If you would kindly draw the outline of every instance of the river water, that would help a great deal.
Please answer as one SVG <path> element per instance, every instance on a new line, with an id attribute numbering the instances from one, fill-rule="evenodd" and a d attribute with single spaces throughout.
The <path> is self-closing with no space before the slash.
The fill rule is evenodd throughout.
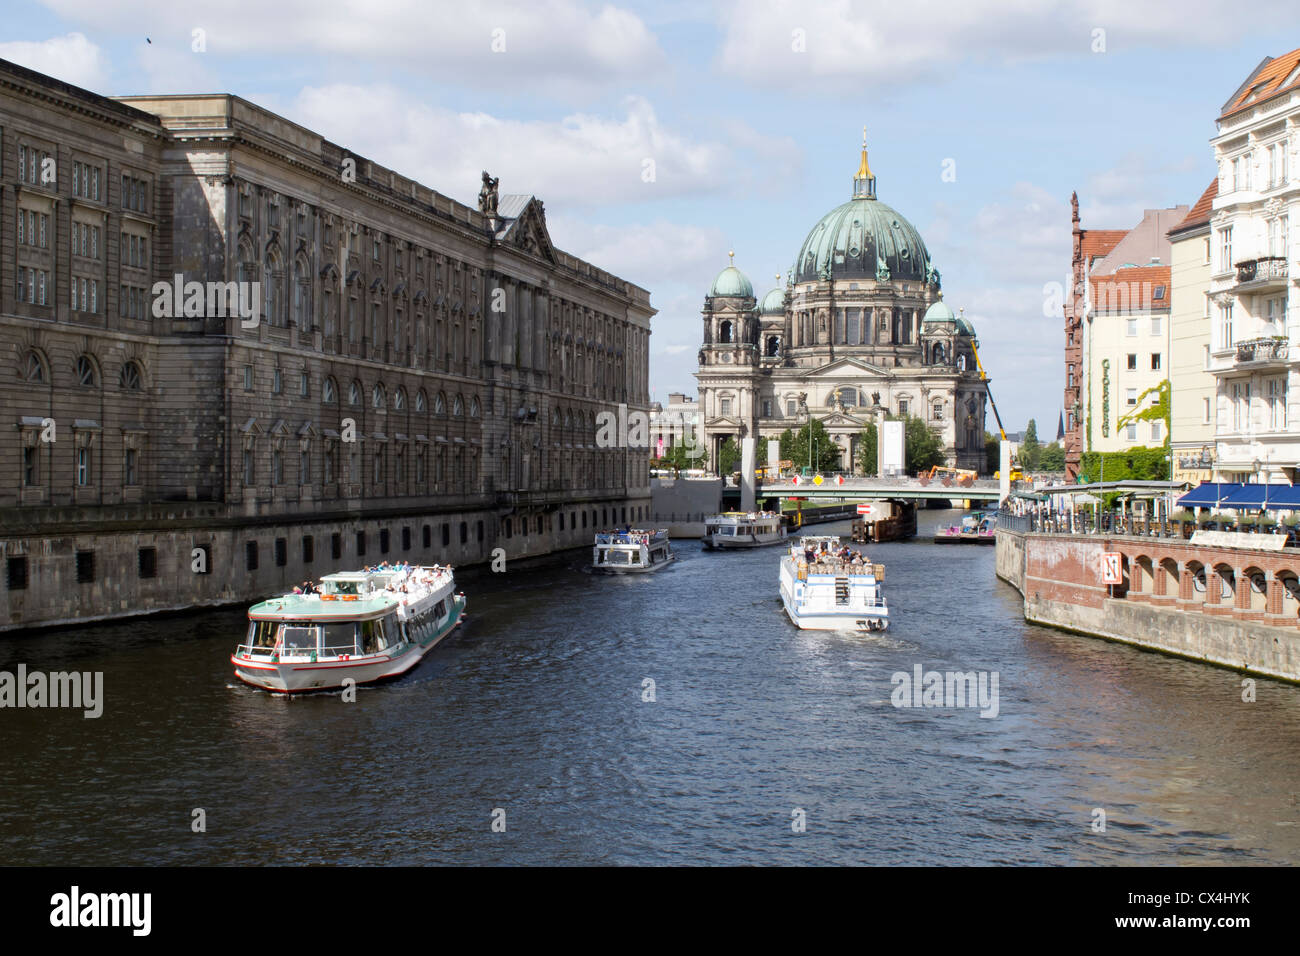
<path id="1" fill-rule="evenodd" d="M 233 679 L 228 657 L 244 631 L 244 610 L 235 608 L 0 639 L 0 669 L 103 671 L 105 704 L 98 720 L 67 710 L 0 710 L 0 864 L 512 863 L 525 864 L 1149 864 L 1294 863 L 1300 860 L 1300 688 L 1260 678 L 1254 703 L 1243 702 L 1240 674 L 1025 624 L 1018 593 L 995 578 L 993 548 L 930 545 L 929 536 L 955 512 L 922 511 L 918 540 L 871 546 L 871 559 L 885 563 L 893 624 L 883 636 L 798 631 L 786 620 L 776 593 L 780 548 L 717 555 L 678 541 L 676 563 L 658 574 L 622 578 L 590 575 L 581 552 L 544 567 L 465 571 L 457 580 L 469 598 L 469 620 L 410 675 L 386 686 L 360 689 L 353 704 L 334 694 L 288 699 L 248 689 Z M 998 716 L 967 708 L 895 708 L 890 676 L 923 670 L 997 672 Z M 192 831 L 200 808 L 206 832 Z M 844 533 L 848 523 L 813 530 Z"/>

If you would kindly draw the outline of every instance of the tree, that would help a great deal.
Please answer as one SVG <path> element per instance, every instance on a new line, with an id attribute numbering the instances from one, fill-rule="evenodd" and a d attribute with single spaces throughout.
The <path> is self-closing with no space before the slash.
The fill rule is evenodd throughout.
<path id="1" fill-rule="evenodd" d="M 780 437 L 780 459 L 792 461 L 796 469 L 808 467 L 810 461 L 810 434 L 812 455 L 811 460 L 814 471 L 838 471 L 841 465 L 839 446 L 833 441 L 821 421 L 814 420 L 804 426 L 796 433 L 788 429 Z"/>
<path id="2" fill-rule="evenodd" d="M 733 437 L 728 437 L 719 450 L 719 475 L 725 475 L 735 471 L 737 463 L 741 460 L 742 454 L 741 449 Z"/>
<path id="3" fill-rule="evenodd" d="M 942 465 L 946 463 L 946 459 L 941 441 L 933 429 L 920 417 L 908 415 L 904 417 L 905 453 L 905 469 L 908 474 L 914 475 L 935 465 Z"/>
<path id="4" fill-rule="evenodd" d="M 1035 419 L 1030 419 L 1019 449 L 1019 465 L 1024 470 L 1038 470 L 1042 448 L 1038 441 Z"/>
<path id="5" fill-rule="evenodd" d="M 1042 471 L 1057 472 L 1065 471 L 1065 451 L 1059 443 L 1054 442 L 1042 448 L 1038 466 Z"/>
<path id="6" fill-rule="evenodd" d="M 662 457 L 657 460 L 656 467 L 661 468 L 672 468 L 676 474 L 683 470 L 695 468 L 703 468 L 707 462 L 708 456 L 702 445 L 698 444 L 687 445 L 683 439 L 676 439 L 666 450 Z"/>
<path id="7" fill-rule="evenodd" d="M 859 443 L 858 468 L 864 475 L 873 476 L 877 475 L 878 456 L 878 429 L 874 423 L 868 423 L 859 436 Z"/>

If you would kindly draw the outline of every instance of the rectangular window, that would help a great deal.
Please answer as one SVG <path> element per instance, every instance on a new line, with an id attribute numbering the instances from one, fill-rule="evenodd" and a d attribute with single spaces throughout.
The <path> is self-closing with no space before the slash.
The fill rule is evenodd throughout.
<path id="1" fill-rule="evenodd" d="M 1129 406 L 1137 406 L 1137 388 L 1128 388 L 1126 391 L 1126 404 Z"/>
<path id="2" fill-rule="evenodd" d="M 771 400 L 764 400 L 762 403 L 762 417 L 766 418 L 770 418 L 772 414 L 772 404 Z"/>
<path id="3" fill-rule="evenodd" d="M 388 529 L 381 529 L 379 533 L 379 545 L 381 554 L 388 554 L 390 549 L 390 534 Z"/>
<path id="4" fill-rule="evenodd" d="M 89 483 L 90 471 L 90 450 L 85 447 L 76 449 L 76 482 L 78 486 L 86 487 Z"/>
<path id="5" fill-rule="evenodd" d="M 332 560 L 337 561 L 342 558 L 342 542 L 340 533 L 332 533 L 331 538 L 331 554 Z"/>
<path id="6" fill-rule="evenodd" d="M 1138 332 L 1137 327 L 1137 318 L 1130 318 L 1127 321 L 1126 335 L 1131 336 L 1137 336 Z"/>
<path id="7" fill-rule="evenodd" d="M 1151 321 L 1151 335 L 1156 336 L 1162 334 L 1162 316 L 1152 316 Z M 1163 289 L 1163 287 L 1159 287 L 1158 291 Z"/>
<path id="8" fill-rule="evenodd" d="M 1232 226 L 1223 227 L 1219 232 L 1220 247 L 1219 272 L 1228 272 L 1232 267 Z"/>
<path id="9" fill-rule="evenodd" d="M 274 558 L 276 566 L 283 567 L 287 564 L 287 540 L 284 538 L 276 538 L 274 544 Z"/>
<path id="10" fill-rule="evenodd" d="M 243 467 L 243 482 L 245 486 L 253 486 L 255 474 L 253 453 L 251 449 L 244 449 L 242 463 Z"/>
<path id="11" fill-rule="evenodd" d="M 1211 400 L 1208 396 L 1203 399 L 1203 424 L 1209 424 L 1211 420 Z"/>
<path id="12" fill-rule="evenodd" d="M 91 550 L 77 550 L 76 555 L 76 577 L 78 583 L 92 583 L 95 578 L 95 552 Z"/>
<path id="13" fill-rule="evenodd" d="M 310 483 L 310 453 L 306 450 L 300 450 L 300 465 L 299 472 L 300 484 L 304 485 Z"/>
<path id="14" fill-rule="evenodd" d="M 432 542 L 432 535 L 431 526 L 426 524 L 422 528 L 422 545 L 424 549 L 430 549 Z"/>
<path id="15" fill-rule="evenodd" d="M 909 405 L 908 401 L 904 399 L 900 399 L 898 403 L 899 415 L 902 416 L 906 416 L 909 411 Z"/>
<path id="16" fill-rule="evenodd" d="M 281 369 L 277 367 L 273 369 L 272 382 L 272 394 L 281 394 L 283 390 L 282 375 Z"/>
<path id="17" fill-rule="evenodd" d="M 409 526 L 405 526 L 402 528 L 401 539 L 401 545 L 403 552 L 411 550 L 411 530 Z"/>
<path id="18" fill-rule="evenodd" d="M 1233 306 L 1231 302 L 1220 307 L 1220 349 L 1228 349 L 1232 347 L 1233 341 Z"/>
<path id="19" fill-rule="evenodd" d="M 1127 356 L 1127 370 L 1137 370 L 1137 357 L 1136 353 L 1129 353 Z"/>
<path id="20" fill-rule="evenodd" d="M 1211 265 L 1211 241 L 1208 237 L 1204 239 L 1203 256 L 1203 264 L 1207 265 Z"/>
<path id="21" fill-rule="evenodd" d="M 124 471 L 124 484 L 128 486 L 133 486 L 138 484 L 137 464 L 138 462 L 138 451 L 135 449 L 127 449 L 125 452 Z"/>
<path id="22" fill-rule="evenodd" d="M 723 417 L 729 415 L 731 410 L 731 403 L 730 399 L 720 399 L 720 413 Z"/>
<path id="23" fill-rule="evenodd" d="M 796 414 L 796 402 L 793 400 L 787 400 L 787 417 L 794 417 Z"/>
<path id="24" fill-rule="evenodd" d="M 364 531 L 358 531 L 356 534 L 356 553 L 358 557 L 364 556 L 366 553 L 366 535 Z"/>
<path id="25" fill-rule="evenodd" d="M 1158 443 L 1161 439 L 1161 422 L 1157 421 L 1151 423 L 1151 440 Z"/>
<path id="26" fill-rule="evenodd" d="M 246 544 L 246 570 L 250 571 L 254 571 L 258 569 L 259 558 L 258 551 L 258 545 L 256 541 L 248 541 Z"/>
<path id="27" fill-rule="evenodd" d="M 1151 363 L 1151 369 L 1155 371 L 1161 370 L 1162 366 L 1162 353 L 1151 353 L 1150 359 Z"/>
<path id="28" fill-rule="evenodd" d="M 300 396 L 305 398 L 309 396 L 309 374 L 303 371 L 300 375 Z"/>
<path id="29" fill-rule="evenodd" d="M 152 547 L 145 547 L 138 549 L 138 576 L 142 579 L 151 579 L 156 577 L 156 548 Z"/>
<path id="30" fill-rule="evenodd" d="M 314 560 L 314 540 L 312 536 L 304 536 L 302 540 L 302 562 L 305 564 L 311 564 Z"/>
<path id="31" fill-rule="evenodd" d="M 1137 441 L 1137 424 L 1129 424 L 1126 428 L 1126 437 L 1128 441 Z"/>
<path id="32" fill-rule="evenodd" d="M 23 450 L 23 481 L 24 485 L 29 487 L 34 486 L 38 483 L 38 472 L 37 468 L 38 456 L 37 448 L 31 447 L 25 447 Z"/>
<path id="33" fill-rule="evenodd" d="M 12 556 L 7 559 L 7 582 L 9 591 L 24 590 L 28 587 L 28 558 L 24 556 Z"/>

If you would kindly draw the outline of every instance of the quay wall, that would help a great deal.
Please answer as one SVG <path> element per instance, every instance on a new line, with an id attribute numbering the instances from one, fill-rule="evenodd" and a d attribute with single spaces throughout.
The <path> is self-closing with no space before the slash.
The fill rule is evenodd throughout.
<path id="1" fill-rule="evenodd" d="M 705 518 L 721 511 L 724 480 L 719 477 L 706 478 L 652 478 L 651 483 L 651 521 L 657 527 L 667 527 L 670 538 L 701 538 L 705 533 Z"/>
<path id="2" fill-rule="evenodd" d="M 1258 550 L 1248 548 L 1195 546 L 1176 538 L 1023 532 L 999 527 L 996 536 L 996 575 L 1017 588 L 1023 596 L 1025 619 L 1036 624 L 1087 634 L 1193 660 L 1300 683 L 1300 549 Z M 1118 552 L 1121 556 L 1122 583 L 1110 586 L 1101 583 L 1101 553 Z"/>
<path id="3" fill-rule="evenodd" d="M 0 528 L 0 573 L 5 576 L 0 604 L 0 632 L 79 623 L 237 603 L 250 604 L 331 572 L 387 562 L 436 563 L 463 567 L 492 562 L 498 548 L 507 564 L 591 546 L 594 531 L 649 513 L 649 498 L 620 498 L 616 500 L 590 501 L 524 514 L 491 508 L 425 511 L 410 509 L 381 516 L 340 514 L 306 519 L 230 517 L 222 505 L 181 504 L 120 509 L 122 521 L 103 520 L 96 529 L 85 525 Z M 24 574 L 16 577 L 13 563 L 19 563 Z"/>

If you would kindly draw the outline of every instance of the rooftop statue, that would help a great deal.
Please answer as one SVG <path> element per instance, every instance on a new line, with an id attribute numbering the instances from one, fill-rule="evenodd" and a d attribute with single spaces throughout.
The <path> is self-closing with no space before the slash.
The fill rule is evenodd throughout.
<path id="1" fill-rule="evenodd" d="M 491 177 L 487 171 L 482 171 L 482 187 L 479 194 L 478 201 L 480 212 L 491 218 L 496 218 L 498 209 L 498 190 L 499 178 Z"/>

